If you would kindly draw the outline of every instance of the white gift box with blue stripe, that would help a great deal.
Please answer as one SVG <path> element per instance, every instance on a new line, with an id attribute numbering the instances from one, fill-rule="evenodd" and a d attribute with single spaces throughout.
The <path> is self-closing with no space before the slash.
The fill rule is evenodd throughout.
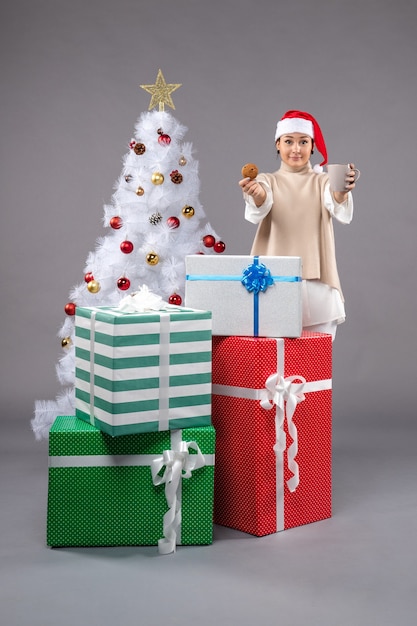
<path id="1" fill-rule="evenodd" d="M 212 335 L 232 336 L 289 337 L 300 337 L 302 330 L 302 265 L 300 257 L 276 256 L 213 255 L 188 255 L 186 259 L 186 274 L 185 305 L 212 311 Z"/>
<path id="2" fill-rule="evenodd" d="M 75 392 L 76 416 L 113 436 L 211 425 L 211 381 L 212 337 L 210 312 L 179 307 L 171 308 L 167 305 L 167 310 L 140 312 L 126 312 L 115 307 L 77 307 L 75 319 Z"/>

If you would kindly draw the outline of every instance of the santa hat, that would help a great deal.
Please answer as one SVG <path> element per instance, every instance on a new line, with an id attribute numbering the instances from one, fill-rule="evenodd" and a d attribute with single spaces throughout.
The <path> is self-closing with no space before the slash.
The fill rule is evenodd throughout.
<path id="1" fill-rule="evenodd" d="M 293 110 L 286 112 L 277 125 L 275 136 L 275 142 L 283 135 L 298 132 L 308 135 L 313 139 L 316 147 L 323 157 L 323 160 L 320 164 L 321 167 L 327 163 L 327 151 L 324 139 L 319 125 L 315 118 L 311 115 L 309 113 L 296 110 Z"/>

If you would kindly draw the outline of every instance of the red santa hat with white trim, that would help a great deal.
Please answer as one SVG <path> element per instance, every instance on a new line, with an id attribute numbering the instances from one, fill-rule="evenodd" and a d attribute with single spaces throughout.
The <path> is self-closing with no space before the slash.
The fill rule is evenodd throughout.
<path id="1" fill-rule="evenodd" d="M 291 110 L 286 112 L 277 125 L 275 136 L 275 142 L 283 135 L 297 132 L 304 133 L 312 138 L 317 149 L 323 157 L 323 161 L 317 166 L 313 167 L 317 171 L 321 171 L 324 169 L 321 167 L 327 163 L 327 151 L 323 135 L 319 125 L 315 118 L 308 113 L 296 110 Z"/>

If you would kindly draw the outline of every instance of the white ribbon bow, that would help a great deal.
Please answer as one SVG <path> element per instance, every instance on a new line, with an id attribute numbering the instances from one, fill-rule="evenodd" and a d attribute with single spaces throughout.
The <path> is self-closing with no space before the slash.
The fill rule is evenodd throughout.
<path id="1" fill-rule="evenodd" d="M 298 450 L 298 440 L 297 429 L 293 421 L 293 418 L 297 405 L 306 399 L 303 393 L 304 386 L 306 382 L 305 378 L 301 376 L 292 376 L 285 378 L 277 372 L 269 376 L 265 384 L 264 396 L 259 402 L 264 409 L 269 410 L 276 406 L 276 415 L 275 419 L 276 431 L 276 442 L 274 446 L 274 451 L 276 455 L 280 454 L 286 450 L 286 435 L 283 427 L 285 416 L 287 420 L 288 431 L 293 441 L 287 452 L 288 466 L 293 475 L 287 482 L 287 486 L 291 492 L 295 491 L 299 483 L 299 468 L 298 464 L 295 460 Z M 302 381 L 297 383 L 294 381 Z"/>
<path id="2" fill-rule="evenodd" d="M 164 537 L 158 541 L 159 552 L 162 554 L 168 554 L 176 551 L 176 545 L 177 533 L 181 523 L 181 495 L 180 484 L 181 478 L 190 478 L 193 471 L 202 467 L 205 465 L 205 459 L 197 443 L 193 442 L 181 441 L 179 445 L 179 450 L 165 450 L 162 455 L 153 460 L 151 466 L 152 477 L 154 485 L 165 483 L 165 495 L 169 509 L 165 514 L 163 520 L 163 529 Z M 189 449 L 196 450 L 197 454 L 190 454 Z M 160 471 L 165 467 L 165 470 L 161 476 Z"/>
<path id="3" fill-rule="evenodd" d="M 154 293 L 145 284 L 136 292 L 128 295 L 122 299 L 121 299 L 117 308 L 124 312 L 131 313 L 137 312 L 142 313 L 148 311 L 158 311 L 165 307 L 167 303 L 162 300 L 162 297 Z"/>

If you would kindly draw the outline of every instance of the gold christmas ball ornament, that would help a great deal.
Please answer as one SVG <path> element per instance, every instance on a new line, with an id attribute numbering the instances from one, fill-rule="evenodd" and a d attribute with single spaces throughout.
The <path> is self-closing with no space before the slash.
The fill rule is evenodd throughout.
<path id="1" fill-rule="evenodd" d="M 184 217 L 189 218 L 193 217 L 195 213 L 195 211 L 193 207 L 189 205 L 185 205 L 182 209 L 182 213 Z"/>
<path id="2" fill-rule="evenodd" d="M 100 291 L 101 287 L 100 283 L 94 279 L 87 284 L 87 288 L 90 293 L 97 293 Z"/>
<path id="3" fill-rule="evenodd" d="M 144 190 L 140 185 L 136 190 L 136 195 L 141 196 L 145 195 L 144 194 Z"/>
<path id="4" fill-rule="evenodd" d="M 69 337 L 64 337 L 63 339 L 62 337 L 61 344 L 62 348 L 66 348 L 70 346 L 71 344 L 71 338 Z"/>
<path id="5" fill-rule="evenodd" d="M 187 163 L 187 159 L 183 156 L 181 156 L 179 160 L 179 165 L 181 166 L 185 166 Z"/>
<path id="6" fill-rule="evenodd" d="M 164 180 L 164 177 L 162 173 L 158 172 L 154 172 L 151 177 L 151 180 L 154 185 L 159 185 L 163 184 Z"/>
<path id="7" fill-rule="evenodd" d="M 152 265 L 152 266 L 157 265 L 159 261 L 159 257 L 156 253 L 152 252 L 147 254 L 146 259 L 147 264 Z"/>

